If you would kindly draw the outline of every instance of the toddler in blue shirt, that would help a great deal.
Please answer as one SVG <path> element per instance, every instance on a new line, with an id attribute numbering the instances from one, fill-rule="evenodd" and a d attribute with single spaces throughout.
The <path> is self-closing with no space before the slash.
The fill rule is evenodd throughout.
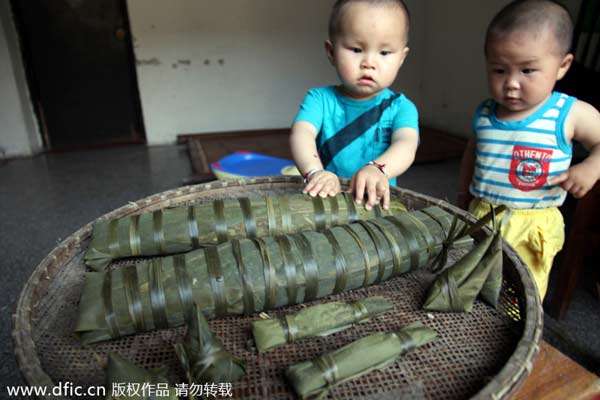
<path id="1" fill-rule="evenodd" d="M 339 177 L 351 179 L 349 191 L 354 193 L 357 202 L 361 203 L 366 194 L 366 208 L 370 209 L 381 202 L 384 209 L 388 209 L 390 198 L 390 183 L 395 184 L 395 178 L 405 172 L 413 162 L 419 141 L 417 108 L 408 98 L 389 89 L 393 82 L 408 53 L 409 12 L 402 0 L 338 0 L 335 4 L 329 21 L 329 38 L 325 43 L 326 52 L 341 81 L 339 85 L 311 89 L 303 101 L 292 127 L 290 142 L 294 161 L 307 181 L 304 191 L 312 196 L 333 196 L 341 191 Z"/>

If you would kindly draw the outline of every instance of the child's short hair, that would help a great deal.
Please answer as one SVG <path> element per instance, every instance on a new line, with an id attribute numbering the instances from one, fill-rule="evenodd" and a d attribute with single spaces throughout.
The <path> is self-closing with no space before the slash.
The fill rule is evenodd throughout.
<path id="1" fill-rule="evenodd" d="M 570 15 L 567 9 L 557 2 L 550 0 L 515 0 L 510 3 L 500 10 L 491 21 L 486 34 L 485 45 L 487 51 L 487 43 L 491 38 L 505 35 L 519 30 L 538 31 L 546 27 L 551 30 L 555 37 L 558 48 L 562 56 L 567 54 L 570 50 L 573 34 L 573 23 Z"/>
<path id="2" fill-rule="evenodd" d="M 341 16 L 341 12 L 346 4 L 362 2 L 374 5 L 394 5 L 400 8 L 404 13 L 406 20 L 405 40 L 408 41 L 408 35 L 410 23 L 410 14 L 408 9 L 403 0 L 337 0 L 334 5 L 330 16 L 328 29 L 329 37 L 332 41 L 339 30 L 339 21 Z"/>

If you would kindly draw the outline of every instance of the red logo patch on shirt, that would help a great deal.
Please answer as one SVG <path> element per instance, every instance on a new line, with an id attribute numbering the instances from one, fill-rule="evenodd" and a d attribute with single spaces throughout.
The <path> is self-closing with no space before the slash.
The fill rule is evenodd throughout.
<path id="1" fill-rule="evenodd" d="M 535 148 L 515 145 L 512 151 L 512 157 L 509 175 L 509 179 L 514 187 L 522 191 L 530 191 L 539 188 L 545 184 L 547 180 L 549 168 L 553 152 L 552 150 Z"/>

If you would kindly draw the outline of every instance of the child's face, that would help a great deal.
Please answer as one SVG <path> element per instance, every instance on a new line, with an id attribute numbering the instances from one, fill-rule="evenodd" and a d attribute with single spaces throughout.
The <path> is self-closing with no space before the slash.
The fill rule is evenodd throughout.
<path id="1" fill-rule="evenodd" d="M 562 78 L 567 71 L 572 61 L 572 55 L 561 56 L 555 38 L 550 29 L 544 29 L 539 32 L 517 31 L 500 38 L 492 38 L 488 41 L 486 49 L 486 59 L 488 83 L 491 94 L 498 104 L 497 111 L 498 116 L 519 120 L 529 115 L 539 108 L 552 93 L 556 81 Z"/>
<path id="2" fill-rule="evenodd" d="M 346 5 L 340 20 L 338 32 L 333 42 L 328 40 L 325 44 L 328 57 L 336 69 L 342 83 L 342 89 L 345 95 L 358 99 L 368 99 L 376 96 L 384 89 L 388 87 L 393 83 L 402 64 L 408 52 L 406 45 L 405 31 L 407 22 L 404 13 L 397 7 L 371 5 L 363 2 L 357 2 Z"/>

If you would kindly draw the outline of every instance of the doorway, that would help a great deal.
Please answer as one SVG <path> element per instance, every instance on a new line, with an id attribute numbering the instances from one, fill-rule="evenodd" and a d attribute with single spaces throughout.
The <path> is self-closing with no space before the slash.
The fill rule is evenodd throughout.
<path id="1" fill-rule="evenodd" d="M 45 149 L 49 151 L 75 150 L 121 144 L 145 144 L 145 139 L 130 30 L 125 0 L 12 0 L 11 3 L 19 35 L 32 100 L 42 133 Z"/>

